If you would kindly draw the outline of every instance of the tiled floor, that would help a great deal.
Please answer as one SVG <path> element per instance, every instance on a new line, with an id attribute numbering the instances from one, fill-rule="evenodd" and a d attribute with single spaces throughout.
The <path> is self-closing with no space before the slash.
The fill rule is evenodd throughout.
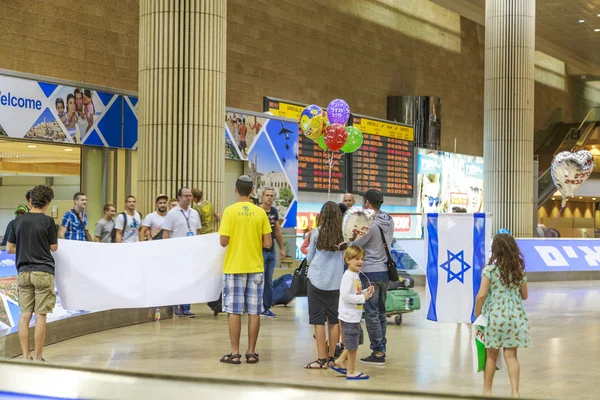
<path id="1" fill-rule="evenodd" d="M 108 331 L 71 340 L 46 347 L 45 356 L 51 363 L 159 373 L 264 379 L 307 384 L 315 383 L 344 387 L 355 385 L 365 387 L 472 394 L 481 394 L 482 375 L 474 373 L 469 325 L 439 324 L 427 321 L 423 310 L 404 316 L 404 324 L 398 327 L 391 322 L 388 327 L 388 363 L 384 368 L 361 366 L 361 370 L 370 374 L 372 379 L 362 382 L 347 382 L 330 370 L 304 370 L 302 366 L 316 357 L 316 351 L 311 328 L 308 324 L 306 299 L 299 299 L 288 307 L 276 307 L 277 319 L 263 319 L 258 349 L 262 361 L 256 365 L 226 365 L 218 362 L 219 357 L 229 352 L 226 315 L 214 318 L 206 306 L 200 304 L 194 308 L 198 318 L 167 320 Z M 525 397 L 567 399 L 598 399 L 600 395 L 596 380 L 600 372 L 598 353 L 600 341 L 600 282 L 534 283 L 530 285 L 530 299 L 526 302 L 531 324 L 533 347 L 520 352 L 522 376 L 521 394 Z M 511 392 L 505 371 L 499 371 L 494 392 L 499 395 L 507 395 Z M 369 355 L 368 346 L 359 349 L 359 355 Z"/>

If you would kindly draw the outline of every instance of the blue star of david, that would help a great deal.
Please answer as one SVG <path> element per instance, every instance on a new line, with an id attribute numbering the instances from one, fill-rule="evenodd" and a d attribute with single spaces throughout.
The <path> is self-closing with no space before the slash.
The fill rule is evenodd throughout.
<path id="1" fill-rule="evenodd" d="M 447 261 L 441 264 L 439 267 L 448 272 L 447 281 L 449 283 L 455 279 L 464 284 L 464 275 L 471 267 L 468 263 L 464 261 L 464 250 L 457 253 L 454 253 L 447 249 Z M 453 272 L 451 268 L 451 264 L 453 260 L 457 260 L 461 265 L 461 269 L 458 273 Z"/>

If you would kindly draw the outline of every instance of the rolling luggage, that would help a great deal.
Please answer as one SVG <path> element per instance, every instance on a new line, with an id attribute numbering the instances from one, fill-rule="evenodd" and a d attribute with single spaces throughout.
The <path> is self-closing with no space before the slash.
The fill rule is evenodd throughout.
<path id="1" fill-rule="evenodd" d="M 395 321 L 396 325 L 400 325 L 402 322 L 402 314 L 405 313 L 415 311 L 420 309 L 420 297 L 414 290 L 407 288 L 401 288 L 394 290 L 388 290 L 386 297 L 386 316 L 395 316 Z"/>
<path id="2" fill-rule="evenodd" d="M 217 316 L 221 311 L 222 313 L 222 295 L 221 295 L 218 300 L 210 302 L 207 303 L 208 307 L 213 311 L 214 316 Z"/>
<path id="3" fill-rule="evenodd" d="M 278 278 L 273 281 L 273 305 L 280 305 L 278 304 L 286 305 L 291 302 L 294 298 L 290 290 L 293 278 L 292 274 L 285 274 Z"/>

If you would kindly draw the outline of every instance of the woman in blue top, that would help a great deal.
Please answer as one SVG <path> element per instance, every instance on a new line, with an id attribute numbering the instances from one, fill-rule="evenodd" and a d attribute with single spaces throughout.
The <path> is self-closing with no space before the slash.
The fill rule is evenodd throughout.
<path id="1" fill-rule="evenodd" d="M 318 226 L 312 230 L 308 251 L 307 260 L 310 265 L 308 272 L 308 293 L 309 323 L 315 326 L 315 335 L 318 353 L 318 359 L 306 365 L 306 369 L 322 369 L 334 364 L 334 354 L 337 340 L 330 340 L 329 349 L 327 348 L 324 324 L 327 320 L 329 332 L 329 338 L 339 338 L 338 314 L 339 292 L 344 265 L 343 252 L 342 220 L 341 211 L 336 203 L 330 201 L 325 203 L 319 215 Z"/>

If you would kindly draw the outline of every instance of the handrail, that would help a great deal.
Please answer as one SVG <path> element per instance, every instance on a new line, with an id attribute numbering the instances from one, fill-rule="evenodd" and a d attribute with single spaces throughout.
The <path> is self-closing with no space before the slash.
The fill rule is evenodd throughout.
<path id="1" fill-rule="evenodd" d="M 586 116 L 577 129 L 580 130 L 585 123 L 592 112 L 594 109 L 595 111 L 595 107 L 592 107 L 588 112 Z"/>
<path id="2" fill-rule="evenodd" d="M 553 116 L 545 129 L 538 130 L 534 133 L 534 152 L 536 152 L 541 146 L 542 148 L 555 131 L 558 124 L 562 122 L 564 109 L 559 108 L 554 112 Z M 536 142 L 538 146 L 535 146 Z"/>

